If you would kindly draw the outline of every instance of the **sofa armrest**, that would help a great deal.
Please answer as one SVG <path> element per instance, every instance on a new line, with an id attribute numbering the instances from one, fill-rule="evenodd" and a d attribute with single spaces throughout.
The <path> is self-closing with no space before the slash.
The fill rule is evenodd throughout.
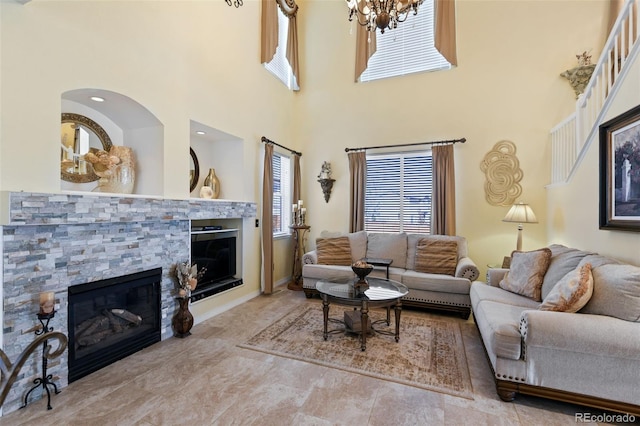
<path id="1" fill-rule="evenodd" d="M 505 268 L 489 268 L 487 271 L 487 284 L 492 285 L 490 286 L 498 287 L 500 282 L 504 277 L 509 270 Z"/>
<path id="2" fill-rule="evenodd" d="M 308 252 L 303 255 L 302 260 L 302 264 L 317 264 L 317 252 L 318 251 L 314 250 Z"/>
<path id="3" fill-rule="evenodd" d="M 475 281 L 479 276 L 479 271 L 476 265 L 471 258 L 467 257 L 463 257 L 459 259 L 456 269 L 455 276 L 461 278 L 466 278 L 471 281 Z"/>
<path id="4" fill-rule="evenodd" d="M 526 354 L 526 347 L 537 347 L 557 348 L 565 351 L 583 353 L 599 354 L 613 357 L 640 360 L 640 323 L 623 320 L 617 318 L 601 315 L 533 310 L 526 310 L 521 314 L 520 329 Z"/>

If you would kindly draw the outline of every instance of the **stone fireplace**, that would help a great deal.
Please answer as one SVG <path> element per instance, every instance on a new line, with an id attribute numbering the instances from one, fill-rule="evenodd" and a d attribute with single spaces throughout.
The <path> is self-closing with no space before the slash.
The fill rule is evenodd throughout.
<path id="1" fill-rule="evenodd" d="M 33 339 L 33 327 L 37 324 L 38 296 L 40 292 L 55 291 L 56 315 L 49 325 L 68 336 L 68 288 L 75 286 L 160 268 L 159 299 L 159 331 L 161 340 L 172 337 L 171 318 L 177 305 L 173 297 L 175 283 L 169 272 L 174 264 L 189 260 L 190 220 L 251 218 L 256 216 L 256 203 L 216 200 L 175 200 L 126 196 L 105 196 L 89 194 L 50 194 L 11 192 L 3 194 L 2 250 L 3 264 L 3 323 L 4 352 L 13 361 Z M 3 407 L 5 414 L 19 408 L 22 395 L 39 373 L 39 362 L 35 361 L 24 366 Z M 69 383 L 68 349 L 64 355 L 49 363 L 49 370 L 59 386 L 64 387 Z"/>

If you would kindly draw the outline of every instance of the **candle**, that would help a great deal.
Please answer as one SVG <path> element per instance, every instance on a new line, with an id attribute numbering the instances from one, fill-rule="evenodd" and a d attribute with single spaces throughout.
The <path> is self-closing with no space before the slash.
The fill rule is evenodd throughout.
<path id="1" fill-rule="evenodd" d="M 294 212 L 295 213 L 297 209 L 297 204 L 292 204 L 292 212 Z"/>
<path id="2" fill-rule="evenodd" d="M 301 208 L 303 205 L 303 200 L 298 200 L 298 208 Z"/>
<path id="3" fill-rule="evenodd" d="M 40 314 L 49 314 L 53 313 L 54 309 L 54 302 L 55 292 L 42 292 L 39 297 L 40 301 Z"/>

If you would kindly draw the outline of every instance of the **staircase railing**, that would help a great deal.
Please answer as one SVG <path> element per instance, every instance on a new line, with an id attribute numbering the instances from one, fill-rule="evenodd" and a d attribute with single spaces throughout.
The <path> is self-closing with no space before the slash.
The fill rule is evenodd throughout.
<path id="1" fill-rule="evenodd" d="M 614 25 L 596 65 L 588 85 L 578 99 L 576 103 L 576 111 L 551 130 L 551 152 L 552 158 L 551 171 L 551 185 L 567 183 L 575 173 L 591 142 L 598 134 L 598 128 L 616 93 L 629 68 L 624 66 L 638 54 L 639 47 L 638 38 L 640 21 L 639 16 L 639 6 L 640 0 L 627 0 L 624 5 Z"/>

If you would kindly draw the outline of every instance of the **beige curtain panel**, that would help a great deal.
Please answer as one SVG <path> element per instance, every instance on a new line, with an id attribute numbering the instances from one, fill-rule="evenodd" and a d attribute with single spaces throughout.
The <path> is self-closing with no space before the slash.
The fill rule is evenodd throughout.
<path id="1" fill-rule="evenodd" d="M 357 82 L 361 75 L 366 69 L 368 65 L 368 61 L 375 52 L 377 48 L 376 39 L 376 32 L 371 32 L 367 31 L 366 26 L 361 26 L 356 21 L 353 25 L 357 26 L 356 35 L 356 49 L 355 72 L 355 82 Z"/>
<path id="2" fill-rule="evenodd" d="M 300 156 L 296 154 L 293 154 L 294 165 L 293 170 L 293 196 L 292 201 L 295 202 L 298 200 L 302 199 L 301 194 L 301 179 L 300 160 Z"/>
<path id="3" fill-rule="evenodd" d="M 431 234 L 438 235 L 456 235 L 455 186 L 454 149 L 453 145 L 432 146 L 433 172 L 432 213 L 431 228 Z"/>
<path id="4" fill-rule="evenodd" d="M 286 49 L 286 57 L 290 65 L 298 87 L 300 87 L 298 46 L 297 27 L 297 15 L 298 7 L 294 0 L 262 0 L 261 23 L 261 63 L 267 63 L 271 61 L 275 55 L 278 44 L 278 7 L 289 20 L 288 37 Z"/>
<path id="5" fill-rule="evenodd" d="M 261 63 L 267 63 L 271 61 L 275 55 L 278 43 L 278 15 L 277 4 L 275 0 L 262 0 L 261 21 Z"/>
<path id="6" fill-rule="evenodd" d="M 364 207 L 365 201 L 366 179 L 366 151 L 354 151 L 348 153 L 350 176 L 350 232 L 355 232 L 364 230 L 365 209 Z"/>
<path id="7" fill-rule="evenodd" d="M 264 294 L 271 294 L 273 291 L 273 216 L 273 169 L 272 165 L 273 157 L 273 145 L 268 142 L 265 146 L 263 177 L 262 202 L 262 213 L 261 215 L 262 225 L 262 289 Z"/>
<path id="8" fill-rule="evenodd" d="M 456 25 L 455 0 L 435 0 L 435 47 L 452 66 L 457 66 L 456 35 Z"/>

